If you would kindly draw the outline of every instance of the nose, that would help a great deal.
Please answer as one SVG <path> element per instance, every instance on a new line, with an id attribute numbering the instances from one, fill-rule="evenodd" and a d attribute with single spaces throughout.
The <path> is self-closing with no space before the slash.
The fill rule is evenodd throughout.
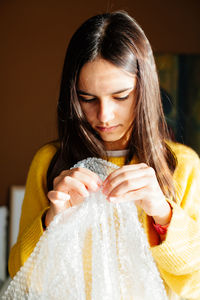
<path id="1" fill-rule="evenodd" d="M 109 101 L 105 100 L 100 100 L 99 102 L 98 115 L 98 117 L 97 115 L 99 121 L 103 123 L 105 123 L 113 120 L 114 118 L 114 107 L 113 103 L 112 103 L 108 100 Z"/>

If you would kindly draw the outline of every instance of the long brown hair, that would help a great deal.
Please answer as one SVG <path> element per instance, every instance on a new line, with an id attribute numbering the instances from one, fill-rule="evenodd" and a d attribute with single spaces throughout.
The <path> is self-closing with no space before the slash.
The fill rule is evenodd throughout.
<path id="1" fill-rule="evenodd" d="M 95 59 L 95 58 L 100 57 L 133 74 L 136 74 L 137 78 L 135 117 L 132 132 L 129 143 L 129 150 L 125 162 L 127 165 L 135 154 L 140 162 L 144 162 L 155 169 L 158 180 L 162 190 L 166 196 L 172 196 L 174 193 L 172 174 L 175 167 L 175 161 L 171 152 L 165 142 L 169 137 L 162 107 L 158 78 L 152 51 L 149 42 L 140 26 L 126 12 L 120 11 L 116 12 L 103 14 L 95 16 L 87 20 L 75 33 L 71 39 L 67 51 L 63 69 L 57 112 L 58 116 L 58 130 L 60 147 L 51 163 L 48 172 L 48 189 L 52 189 L 53 178 L 57 176 L 62 170 L 70 168 L 76 162 L 88 157 L 105 157 L 106 153 L 103 142 L 96 132 L 92 128 L 87 121 L 81 109 L 77 93 L 77 85 L 80 71 L 84 64 Z"/>

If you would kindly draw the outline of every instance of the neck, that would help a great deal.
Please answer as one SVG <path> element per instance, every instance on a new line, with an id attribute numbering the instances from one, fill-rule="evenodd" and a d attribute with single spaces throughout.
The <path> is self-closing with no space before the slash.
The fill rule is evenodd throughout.
<path id="1" fill-rule="evenodd" d="M 104 145 L 106 150 L 108 151 L 123 150 L 128 149 L 129 145 L 130 136 L 132 131 L 132 127 L 130 127 L 124 135 L 125 136 L 122 136 L 119 140 L 107 142 L 108 141 L 104 141 Z"/>
<path id="2" fill-rule="evenodd" d="M 104 144 L 106 151 L 111 151 L 124 150 L 128 148 L 129 141 L 129 137 L 125 136 L 127 137 L 123 137 L 119 140 L 110 142 L 105 142 L 104 140 Z"/>

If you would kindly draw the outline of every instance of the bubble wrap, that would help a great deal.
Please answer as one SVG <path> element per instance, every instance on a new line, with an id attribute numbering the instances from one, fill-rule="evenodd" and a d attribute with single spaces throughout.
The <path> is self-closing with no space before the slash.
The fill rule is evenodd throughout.
<path id="1" fill-rule="evenodd" d="M 80 205 L 72 207 L 55 217 L 36 245 L 35 249 L 13 279 L 2 299 L 21 300 L 25 299 L 34 300 L 38 299 L 45 300 L 60 300 L 64 299 L 71 300 L 127 300 L 131 299 L 138 300 L 167 300 L 163 283 L 151 254 L 145 233 L 138 219 L 137 209 L 133 202 L 114 204 L 107 201 L 100 189 L 97 193 L 90 193 L 89 197 Z M 89 158 L 78 163 L 74 167 L 85 167 L 96 173 L 104 180 L 117 166 L 101 159 L 95 158 Z"/>

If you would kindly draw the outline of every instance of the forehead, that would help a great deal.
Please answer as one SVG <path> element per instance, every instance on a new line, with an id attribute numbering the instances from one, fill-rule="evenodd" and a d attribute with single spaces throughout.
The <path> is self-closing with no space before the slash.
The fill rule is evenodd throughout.
<path id="1" fill-rule="evenodd" d="M 127 88 L 134 87 L 135 83 L 135 75 L 129 73 L 107 61 L 103 59 L 99 58 L 91 62 L 86 63 L 82 68 L 80 72 L 78 83 L 78 88 L 83 91 L 88 92 L 95 95 L 102 94 L 113 93 L 118 90 L 122 90 Z"/>

